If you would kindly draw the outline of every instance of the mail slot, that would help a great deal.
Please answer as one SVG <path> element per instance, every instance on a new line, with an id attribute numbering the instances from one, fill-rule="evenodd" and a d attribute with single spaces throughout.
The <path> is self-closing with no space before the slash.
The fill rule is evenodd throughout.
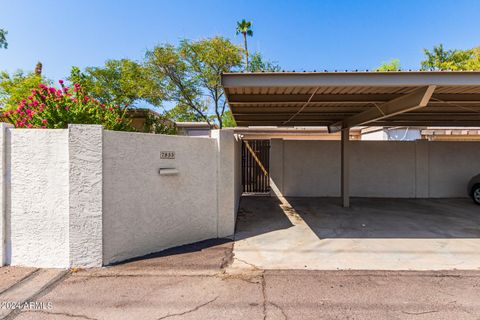
<path id="1" fill-rule="evenodd" d="M 160 168 L 159 171 L 159 175 L 175 175 L 179 173 L 178 169 L 174 168 Z"/>

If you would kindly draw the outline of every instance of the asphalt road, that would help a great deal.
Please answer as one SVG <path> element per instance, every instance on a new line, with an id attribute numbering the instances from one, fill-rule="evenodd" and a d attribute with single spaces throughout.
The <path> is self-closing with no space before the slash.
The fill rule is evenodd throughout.
<path id="1" fill-rule="evenodd" d="M 225 268 L 235 259 L 232 255 L 232 242 L 212 241 L 179 248 L 126 263 L 101 269 L 77 270 L 59 276 L 33 294 L 32 300 L 49 307 L 15 310 L 6 319 L 213 319 L 428 319 L 480 319 L 480 271 L 417 272 L 387 271 L 331 271 L 265 270 L 251 269 L 229 275 Z M 0 268 L 0 301 L 20 281 L 33 287 L 34 283 L 28 283 L 30 274 L 35 274 L 31 269 L 13 268 Z"/>

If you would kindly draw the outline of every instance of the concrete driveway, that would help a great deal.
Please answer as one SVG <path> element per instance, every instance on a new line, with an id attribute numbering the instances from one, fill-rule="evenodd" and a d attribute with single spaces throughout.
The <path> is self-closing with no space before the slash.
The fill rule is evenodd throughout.
<path id="1" fill-rule="evenodd" d="M 480 270 L 480 208 L 467 199 L 352 199 L 351 209 L 340 208 L 338 199 L 328 198 L 292 198 L 280 199 L 273 197 L 246 196 L 242 198 L 235 237 L 233 270 L 249 268 L 268 269 L 351 270 Z"/>

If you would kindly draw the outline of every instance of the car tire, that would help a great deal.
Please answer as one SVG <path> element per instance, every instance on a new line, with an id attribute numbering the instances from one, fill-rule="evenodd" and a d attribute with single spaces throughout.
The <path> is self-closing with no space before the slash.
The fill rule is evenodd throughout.
<path id="1" fill-rule="evenodd" d="M 477 204 L 480 205 L 480 184 L 476 184 L 478 185 L 473 186 L 471 194 L 472 196 L 473 201 Z"/>

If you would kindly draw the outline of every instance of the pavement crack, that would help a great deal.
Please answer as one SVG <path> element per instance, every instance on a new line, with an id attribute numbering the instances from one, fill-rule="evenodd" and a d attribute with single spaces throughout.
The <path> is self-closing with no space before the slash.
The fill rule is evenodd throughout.
<path id="1" fill-rule="evenodd" d="M 225 249 L 224 251 L 224 255 L 220 268 L 222 270 L 226 269 L 229 265 L 231 265 L 234 259 L 233 247 L 233 243 L 232 245 Z"/>
<path id="2" fill-rule="evenodd" d="M 437 310 L 430 310 L 430 311 L 414 312 L 412 312 L 402 311 L 402 313 L 410 315 L 421 315 L 433 313 L 440 312 Z"/>
<path id="3" fill-rule="evenodd" d="M 261 269 L 257 266 L 244 260 L 234 257 L 234 259 L 239 261 L 245 264 L 249 265 L 256 270 L 260 270 Z"/>
<path id="4" fill-rule="evenodd" d="M 213 299 L 195 307 L 192 309 L 179 313 L 172 314 L 168 314 L 165 316 L 161 317 L 156 320 L 159 320 L 164 319 L 176 316 L 181 316 L 194 312 L 207 305 L 213 302 L 219 298 L 219 296 L 218 296 Z"/>
<path id="5" fill-rule="evenodd" d="M 49 315 L 60 315 L 73 318 L 76 318 L 88 320 L 97 320 L 99 319 L 88 317 L 89 316 L 75 314 L 64 312 L 51 312 L 43 310 L 29 310 L 27 311 L 23 311 L 22 313 L 34 312 Z"/>
<path id="6" fill-rule="evenodd" d="M 282 308 L 278 305 L 272 302 L 269 302 L 270 305 L 272 305 L 278 309 L 279 309 L 283 316 L 285 320 L 288 320 L 288 317 L 284 311 L 283 308 Z"/>
<path id="7" fill-rule="evenodd" d="M 265 276 L 264 271 L 261 276 L 262 293 L 263 301 L 263 319 L 266 320 L 267 316 L 267 305 L 266 288 Z"/>

